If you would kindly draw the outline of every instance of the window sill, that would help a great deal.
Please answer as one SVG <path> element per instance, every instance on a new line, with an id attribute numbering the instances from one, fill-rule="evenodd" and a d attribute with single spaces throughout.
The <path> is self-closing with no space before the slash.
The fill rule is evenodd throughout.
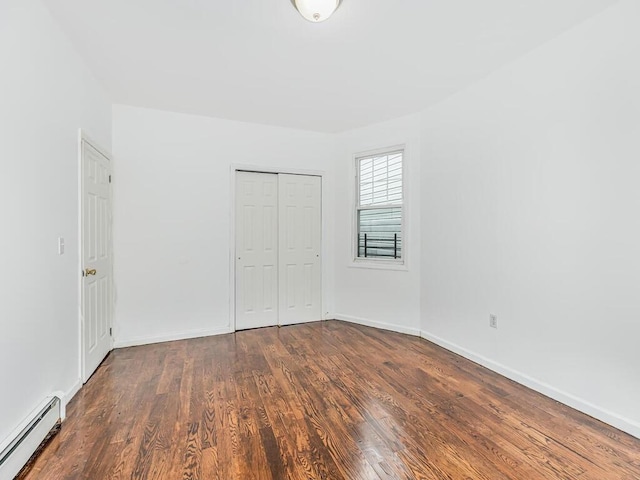
<path id="1" fill-rule="evenodd" d="M 404 271 L 408 271 L 408 267 L 406 262 L 401 263 L 378 261 L 353 260 L 346 266 L 349 268 L 357 268 L 370 269 L 383 270 Z"/>

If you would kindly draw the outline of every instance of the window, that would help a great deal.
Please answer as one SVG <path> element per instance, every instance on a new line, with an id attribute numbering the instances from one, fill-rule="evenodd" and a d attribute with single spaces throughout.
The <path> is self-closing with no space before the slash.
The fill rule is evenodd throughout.
<path id="1" fill-rule="evenodd" d="M 357 233 L 356 244 L 356 259 L 372 259 L 376 261 L 386 261 L 390 263 L 403 263 L 403 150 L 399 149 L 378 154 L 356 157 L 357 185 L 356 214 Z"/>

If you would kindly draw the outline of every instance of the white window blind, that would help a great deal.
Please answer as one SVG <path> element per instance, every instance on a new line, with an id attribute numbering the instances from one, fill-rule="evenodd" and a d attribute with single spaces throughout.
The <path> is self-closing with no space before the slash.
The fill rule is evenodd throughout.
<path id="1" fill-rule="evenodd" d="M 356 259 L 383 259 L 396 262 L 402 262 L 403 254 L 403 150 L 398 150 L 370 156 L 356 158 L 357 174 L 357 220 Z"/>

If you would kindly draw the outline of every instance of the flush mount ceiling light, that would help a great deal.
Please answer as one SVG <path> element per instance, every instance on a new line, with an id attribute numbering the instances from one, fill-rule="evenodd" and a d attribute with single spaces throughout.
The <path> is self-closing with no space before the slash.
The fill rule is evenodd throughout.
<path id="1" fill-rule="evenodd" d="M 337 8 L 341 2 L 341 0 L 291 0 L 291 1 L 302 16 L 308 20 L 315 23 L 323 21 L 330 17 Z"/>

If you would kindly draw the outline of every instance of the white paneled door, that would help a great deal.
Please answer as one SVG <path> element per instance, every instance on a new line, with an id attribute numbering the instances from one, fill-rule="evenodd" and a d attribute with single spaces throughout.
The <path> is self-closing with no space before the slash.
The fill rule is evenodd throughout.
<path id="1" fill-rule="evenodd" d="M 321 270 L 320 266 L 321 212 L 321 178 L 316 176 L 310 176 L 279 174 L 279 253 L 280 257 L 279 266 L 280 289 L 279 302 L 279 325 L 285 325 L 321 319 L 322 310 L 321 303 Z"/>
<path id="2" fill-rule="evenodd" d="M 278 175 L 249 172 L 237 172 L 236 179 L 236 330 L 276 325 L 278 321 L 278 238 Z"/>
<path id="3" fill-rule="evenodd" d="M 112 285 L 111 213 L 111 164 L 110 159 L 87 141 L 82 138 L 81 145 L 82 179 L 82 257 L 83 264 L 82 279 L 82 323 L 83 357 L 82 368 L 83 379 L 85 383 L 111 349 Z"/>
<path id="4" fill-rule="evenodd" d="M 236 300 L 236 330 L 268 326 L 282 325 L 322 319 L 320 254 L 321 236 L 321 178 L 313 176 L 244 172 L 236 172 L 236 258 L 235 262 Z"/>

